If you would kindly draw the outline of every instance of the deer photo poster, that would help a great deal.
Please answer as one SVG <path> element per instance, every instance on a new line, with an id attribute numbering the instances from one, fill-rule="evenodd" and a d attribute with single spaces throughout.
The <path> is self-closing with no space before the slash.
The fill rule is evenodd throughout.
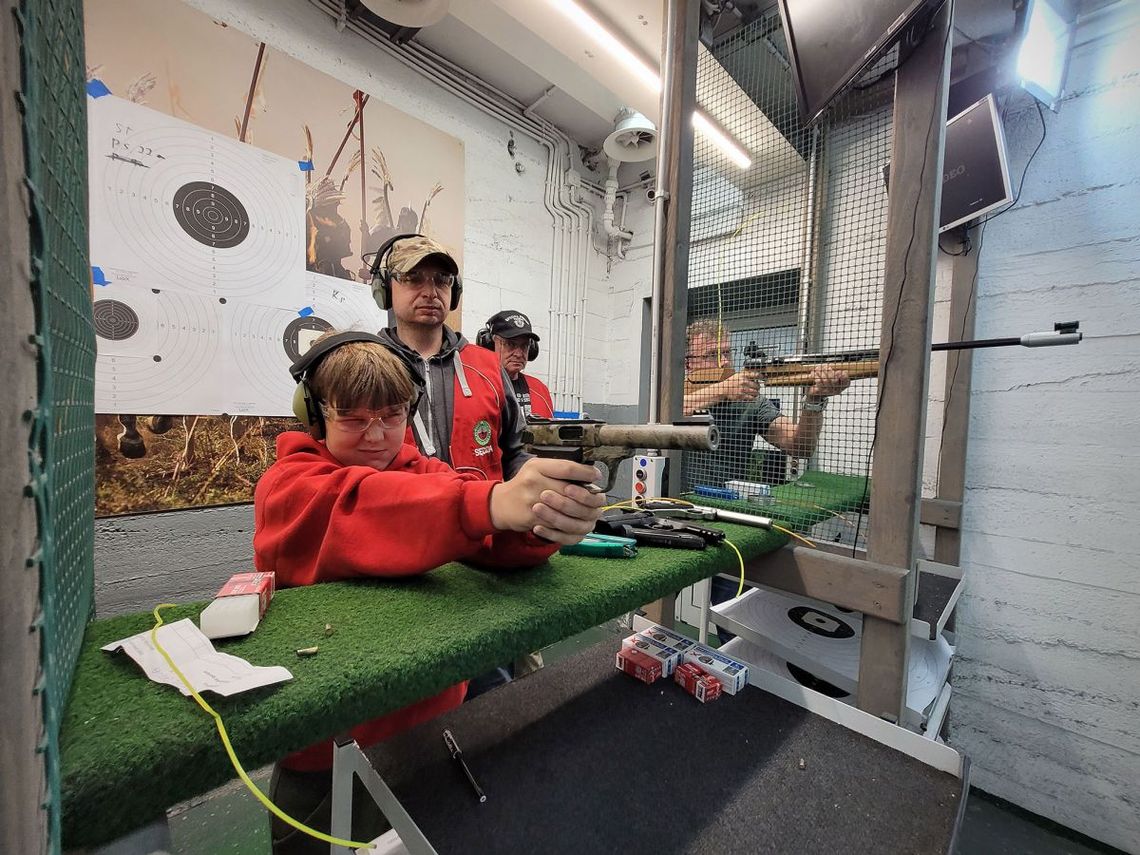
<path id="1" fill-rule="evenodd" d="M 96 514 L 101 516 L 251 501 L 256 480 L 274 458 L 275 437 L 299 426 L 290 413 L 293 386 L 287 367 L 326 329 L 378 330 L 387 320 L 372 299 L 365 256 L 394 234 L 417 231 L 432 236 L 461 255 L 463 231 L 463 142 L 175 0 L 87 0 L 85 7 L 93 316 L 96 334 Z"/>

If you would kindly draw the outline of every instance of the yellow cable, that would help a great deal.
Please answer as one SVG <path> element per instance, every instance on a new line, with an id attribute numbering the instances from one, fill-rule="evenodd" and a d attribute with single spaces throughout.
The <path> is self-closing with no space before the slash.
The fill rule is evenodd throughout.
<path id="1" fill-rule="evenodd" d="M 640 508 L 637 502 L 661 502 L 680 505 L 688 507 L 694 507 L 694 504 L 685 500 L 676 499 L 668 497 L 648 497 L 646 498 L 639 497 L 620 501 L 603 507 L 602 511 L 620 508 Z"/>
<path id="2" fill-rule="evenodd" d="M 735 596 L 738 597 L 742 594 L 745 580 L 745 568 L 742 556 L 738 548 L 730 541 L 726 539 L 723 542 L 731 548 L 736 554 L 738 558 L 740 569 L 740 577 L 738 589 Z"/>
<path id="3" fill-rule="evenodd" d="M 159 610 L 166 608 L 173 608 L 176 604 L 164 603 L 156 606 L 153 611 L 156 622 L 150 633 L 151 640 L 156 649 L 202 709 L 212 716 L 231 763 L 244 784 L 263 805 L 282 821 L 306 834 L 332 845 L 357 849 L 368 847 L 369 843 L 352 841 L 331 836 L 309 827 L 287 815 L 263 794 L 249 777 L 237 757 L 233 749 L 221 716 L 201 697 L 157 640 L 157 629 L 164 624 Z"/>
<path id="4" fill-rule="evenodd" d="M 810 547 L 817 548 L 816 544 L 810 540 L 788 529 L 773 523 L 772 522 L 771 528 L 786 534 L 801 541 Z"/>

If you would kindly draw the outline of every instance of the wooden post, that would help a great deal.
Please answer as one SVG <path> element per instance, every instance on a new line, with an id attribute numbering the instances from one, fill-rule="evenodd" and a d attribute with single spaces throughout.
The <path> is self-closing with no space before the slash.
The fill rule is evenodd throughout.
<path id="1" fill-rule="evenodd" d="M 248 125 L 252 107 L 252 103 L 256 92 L 263 63 L 266 44 L 262 41 L 259 46 L 248 92 L 238 136 L 240 142 L 245 142 L 248 130 Z"/>
<path id="2" fill-rule="evenodd" d="M 931 327 L 950 53 L 950 4 L 942 5 L 923 41 L 897 71 L 896 78 L 878 389 L 879 399 L 870 505 L 872 513 L 867 560 L 907 570 L 907 603 L 914 603 L 924 437 L 931 338 Z M 857 703 L 860 709 L 895 722 L 902 720 L 906 696 L 909 626 L 868 615 L 864 618 Z"/>
<path id="3" fill-rule="evenodd" d="M 669 424 L 683 415 L 683 389 L 688 299 L 689 233 L 692 189 L 693 135 L 691 117 L 696 106 L 696 79 L 700 0 L 666 0 L 666 26 L 663 34 L 661 122 L 657 167 L 657 207 L 655 227 L 653 324 L 657 335 L 652 374 L 655 381 L 650 386 L 651 420 Z M 669 494 L 680 495 L 680 454 L 668 452 L 670 477 Z M 660 615 L 673 625 L 673 597 L 647 605 L 646 610 Z"/>
<path id="4" fill-rule="evenodd" d="M 688 278 L 690 222 L 693 168 L 693 133 L 691 117 L 696 106 L 696 73 L 700 2 L 696 0 L 668 0 L 667 30 L 663 64 L 662 119 L 663 133 L 668 137 L 661 143 L 668 153 L 666 164 L 659 161 L 657 191 L 665 194 L 663 202 L 664 222 L 660 305 L 654 308 L 658 313 L 660 335 L 659 358 L 658 419 L 665 424 L 682 417 L 684 362 L 686 342 L 685 333 L 688 317 Z"/>
<path id="5" fill-rule="evenodd" d="M 961 504 L 963 499 L 972 373 L 972 350 L 947 351 L 943 422 L 941 437 L 936 498 Z M 975 332 L 976 288 L 983 229 L 976 229 L 976 235 L 964 246 L 972 246 L 968 254 L 954 257 L 951 262 L 951 290 L 948 339 L 973 339 Z M 952 527 L 936 527 L 934 561 L 957 566 L 960 562 L 961 535 L 958 526 Z"/>

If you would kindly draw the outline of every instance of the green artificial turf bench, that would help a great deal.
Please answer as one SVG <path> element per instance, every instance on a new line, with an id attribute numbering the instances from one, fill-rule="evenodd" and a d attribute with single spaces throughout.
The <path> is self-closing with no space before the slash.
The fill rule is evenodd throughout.
<path id="1" fill-rule="evenodd" d="M 333 583 L 279 591 L 256 632 L 245 639 L 217 643 L 217 648 L 260 665 L 286 665 L 294 680 L 226 699 L 205 695 L 222 716 L 238 756 L 248 770 L 486 671 L 525 652 L 541 648 L 718 573 L 736 573 L 737 559 L 728 546 L 699 551 L 643 548 L 634 560 L 555 556 L 547 564 L 525 571 L 496 572 L 453 563 L 413 579 Z M 103 653 L 100 646 L 151 628 L 153 617 L 148 613 L 95 620 L 87 628 L 61 733 L 63 843 L 71 848 L 109 841 L 160 817 L 168 806 L 214 788 L 235 776 L 211 720 L 193 701 L 170 688 L 150 682 L 126 655 Z M 746 560 L 780 549 L 788 540 L 783 534 L 745 526 L 722 526 Z M 198 617 L 204 602 L 163 611 L 165 622 Z M 318 655 L 299 659 L 297 649 L 318 645 Z"/>
<path id="2" fill-rule="evenodd" d="M 724 500 L 687 493 L 683 498 L 702 505 L 767 516 L 793 530 L 804 533 L 817 523 L 826 521 L 842 511 L 865 511 L 869 496 L 869 480 L 865 478 L 813 471 L 809 471 L 796 481 L 772 488 L 772 502 L 763 504 L 742 500 Z"/>

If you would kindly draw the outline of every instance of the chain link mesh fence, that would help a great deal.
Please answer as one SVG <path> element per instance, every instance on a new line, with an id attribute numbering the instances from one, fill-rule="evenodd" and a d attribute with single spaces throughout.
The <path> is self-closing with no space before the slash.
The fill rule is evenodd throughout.
<path id="1" fill-rule="evenodd" d="M 39 562 L 41 582 L 41 673 L 39 688 L 43 695 L 45 729 L 41 745 L 47 770 L 50 851 L 60 851 L 59 730 L 81 641 L 92 607 L 93 573 L 94 448 L 94 386 L 95 340 L 92 320 L 87 235 L 87 177 L 83 10 L 80 0 L 24 1 L 19 8 L 27 181 L 29 193 L 33 294 L 37 317 L 36 343 L 39 348 L 39 405 L 34 413 L 29 452 L 31 487 L 37 506 L 40 548 L 32 560 Z"/>
<path id="2" fill-rule="evenodd" d="M 876 355 L 848 353 L 878 349 L 887 211 L 886 168 L 890 157 L 894 52 L 875 65 L 811 128 L 801 124 L 780 16 L 773 11 L 702 49 L 697 70 L 697 103 L 726 128 L 733 128 L 753 160 L 746 170 L 735 165 L 705 136 L 697 135 L 694 148 L 693 212 L 690 232 L 689 331 L 686 364 L 686 412 L 708 412 L 722 431 L 719 451 L 687 456 L 683 487 L 709 501 L 793 521 L 798 531 L 838 543 L 864 545 L 867 526 L 860 515 L 866 504 L 876 413 Z M 826 355 L 827 366 L 814 375 L 815 355 Z M 842 391 L 835 371 L 846 373 L 851 385 Z M 825 410 L 817 412 L 819 393 L 824 392 Z"/>

